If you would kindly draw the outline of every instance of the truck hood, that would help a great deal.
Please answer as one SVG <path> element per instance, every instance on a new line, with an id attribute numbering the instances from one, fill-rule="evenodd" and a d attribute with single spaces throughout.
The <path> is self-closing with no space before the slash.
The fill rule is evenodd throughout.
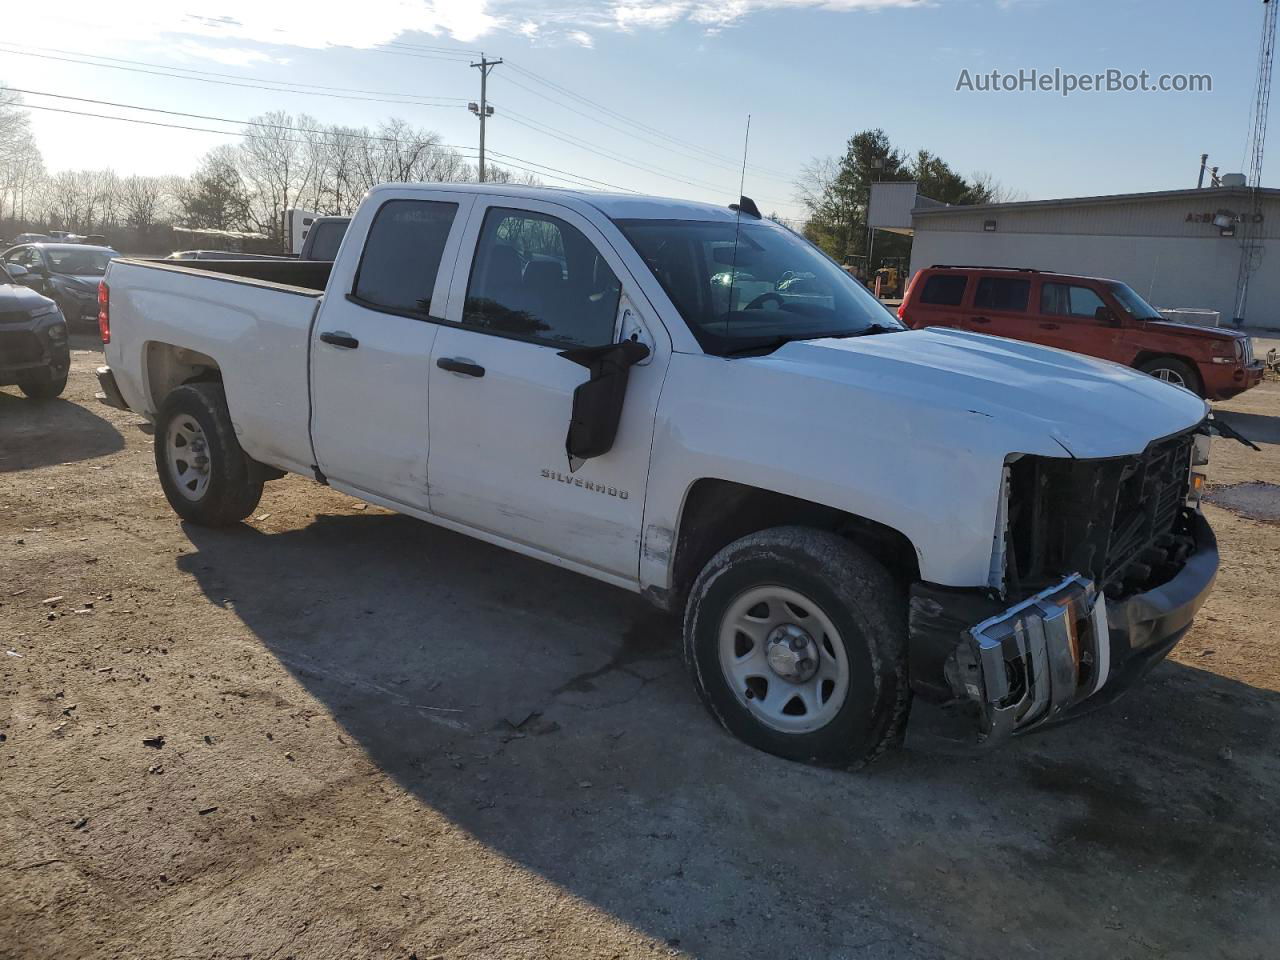
<path id="1" fill-rule="evenodd" d="M 1175 335 L 1189 339 L 1202 340 L 1233 341 L 1247 338 L 1247 334 L 1238 331 L 1214 327 L 1202 327 L 1194 325 L 1162 320 L 1146 320 L 1145 325 L 1167 335 Z"/>
<path id="2" fill-rule="evenodd" d="M 791 342 L 768 356 L 749 361 L 777 365 L 790 372 L 856 385 L 863 389 L 900 396 L 904 405 L 927 406 L 966 411 L 1056 441 L 1068 454 L 1081 459 L 1140 453 L 1150 442 L 1194 426 L 1207 415 L 1208 405 L 1192 393 L 1120 365 L 1060 350 L 1007 339 L 942 328 L 929 328 L 892 334 Z"/>

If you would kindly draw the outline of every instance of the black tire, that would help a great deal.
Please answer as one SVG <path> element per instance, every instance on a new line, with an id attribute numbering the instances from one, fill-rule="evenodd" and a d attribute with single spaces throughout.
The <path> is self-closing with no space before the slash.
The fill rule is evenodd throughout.
<path id="1" fill-rule="evenodd" d="M 214 527 L 235 524 L 247 517 L 258 505 L 263 491 L 263 482 L 237 441 L 221 383 L 204 382 L 179 386 L 165 398 L 156 421 L 155 435 L 155 460 L 160 481 L 170 505 L 179 516 L 195 525 Z M 194 420 L 202 433 L 208 457 L 207 484 L 198 495 L 189 490 L 184 492 L 170 469 L 169 456 L 169 430 L 177 418 Z"/>
<path id="2" fill-rule="evenodd" d="M 777 527 L 732 542 L 713 557 L 695 581 L 686 606 L 684 622 L 684 656 L 704 704 L 730 733 L 752 746 L 787 759 L 826 766 L 857 767 L 874 760 L 890 746 L 901 742 L 910 706 L 910 692 L 906 674 L 906 611 L 904 590 L 881 564 L 864 550 L 835 533 L 804 527 Z M 728 680 L 720 660 L 721 623 L 733 604 L 755 589 L 780 586 L 810 599 L 835 628 L 847 658 L 848 682 L 842 705 L 828 722 L 810 732 L 783 732 L 762 721 Z"/>
<path id="3" fill-rule="evenodd" d="M 1203 385 L 1198 372 L 1194 366 L 1176 357 L 1168 356 L 1162 356 L 1149 359 L 1138 365 L 1140 371 L 1168 382 L 1171 378 L 1166 376 L 1161 376 L 1161 371 L 1166 371 L 1180 379 L 1186 388 L 1200 396 L 1204 396 Z"/>
<path id="4" fill-rule="evenodd" d="M 65 368 L 60 375 L 56 376 L 45 375 L 39 378 L 30 378 L 19 381 L 18 386 L 25 396 L 34 400 L 47 400 L 54 399 L 60 396 L 66 387 L 68 376 L 68 372 Z"/>

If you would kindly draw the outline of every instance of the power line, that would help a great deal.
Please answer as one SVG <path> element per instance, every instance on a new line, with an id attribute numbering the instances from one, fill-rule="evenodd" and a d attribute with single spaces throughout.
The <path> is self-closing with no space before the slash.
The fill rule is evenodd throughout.
<path id="1" fill-rule="evenodd" d="M 610 116 L 624 123 L 631 125 L 669 142 L 696 151 L 733 170 L 737 170 L 738 162 L 732 158 L 724 156 L 692 142 L 676 137 L 650 125 L 634 119 L 562 85 L 547 79 L 509 59 L 506 63 L 514 70 L 534 81 Z M 508 77 L 508 81 L 521 88 L 612 129 L 619 129 L 590 114 L 580 112 L 556 99 L 527 87 Z M 784 182 L 790 182 L 790 176 L 782 171 L 756 164 L 750 164 L 749 169 L 772 175 Z M 420 46 L 402 42 L 394 42 L 394 46 L 406 49 L 417 49 L 435 51 L 446 51 L 450 48 Z M 633 132 L 621 130 L 619 131 L 643 139 Z M 671 146 L 660 148 L 670 150 Z"/>
<path id="2" fill-rule="evenodd" d="M 604 158 L 647 173 L 674 180 L 696 188 L 726 194 L 732 193 L 721 185 L 689 178 L 665 169 L 635 162 L 593 146 L 570 134 L 558 130 L 503 106 L 503 116 L 512 122 Z M 759 199 L 772 203 L 791 203 L 775 198 L 760 195 Z"/>
<path id="3" fill-rule="evenodd" d="M 405 99 L 397 100 L 374 97 L 349 95 L 318 90 L 306 90 L 284 89 L 259 83 L 237 82 L 213 79 L 200 76 L 188 76 L 170 71 L 175 68 L 147 69 L 110 63 L 98 63 L 90 60 L 36 53 L 24 50 L 0 49 L 1 53 L 110 69 L 227 86 L 266 90 L 277 93 L 290 93 L 341 99 L 417 106 L 457 108 L 466 99 L 458 98 L 457 102 L 435 103 L 422 99 L 409 100 Z M 452 101 L 456 98 L 431 98 Z M 282 83 L 279 81 L 266 81 L 266 83 Z M 147 64 L 153 67 L 162 67 L 157 64 Z"/>
<path id="4" fill-rule="evenodd" d="M 104 114 L 36 104 L 23 103 L 21 109 L 31 109 L 89 118 L 111 120 L 155 127 L 239 137 L 251 140 L 269 140 L 308 146 L 310 141 L 286 137 L 257 135 L 244 131 L 227 130 Z M 514 155 L 490 150 L 493 155 L 503 157 L 503 164 L 537 176 L 549 176 L 581 187 L 604 186 L 629 192 L 637 192 L 628 188 L 568 172 Z M 364 134 L 340 133 L 336 135 L 350 139 L 373 140 L 401 143 L 409 142 Z M 477 155 L 476 148 L 435 142 L 432 147 L 453 150 L 464 154 Z M 261 124 L 274 129 L 305 132 L 307 128 L 294 128 L 269 124 Z M 217 122 L 234 123 L 249 123 L 246 121 L 209 117 Z M 157 108 L 135 107 L 119 104 L 124 109 L 152 110 Z M 176 113 L 172 111 L 157 111 L 163 113 Z"/>

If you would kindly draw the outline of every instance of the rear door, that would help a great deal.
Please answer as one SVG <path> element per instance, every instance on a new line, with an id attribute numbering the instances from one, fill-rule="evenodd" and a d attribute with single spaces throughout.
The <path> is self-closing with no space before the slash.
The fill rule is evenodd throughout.
<path id="1" fill-rule="evenodd" d="M 439 326 L 435 318 L 447 301 L 451 273 L 472 200 L 470 194 L 406 189 L 382 192 L 375 210 L 362 210 L 351 227 L 354 237 L 368 230 L 362 251 L 337 263 L 312 334 L 312 437 L 317 464 L 333 484 L 423 510 L 429 509 L 427 467 L 431 357 Z"/>
<path id="2" fill-rule="evenodd" d="M 612 245 L 624 242 L 614 229 L 608 236 L 584 217 L 561 205 L 528 198 L 478 197 L 458 264 L 446 319 L 435 342 L 430 390 L 432 511 L 441 518 L 587 566 L 632 583 L 638 576 L 639 544 L 655 412 L 670 351 L 670 341 Z M 586 368 L 559 355 L 568 348 L 607 345 L 641 327 L 653 351 L 648 360 L 631 367 L 615 441 L 607 454 L 572 464 L 565 449 L 575 389 L 591 376 Z"/>
<path id="3" fill-rule="evenodd" d="M 953 272 L 926 272 L 919 282 L 919 294 L 913 297 L 907 312 L 907 319 L 913 328 L 934 326 L 945 327 L 963 327 L 965 317 L 963 308 L 969 279 L 968 274 Z"/>
<path id="4" fill-rule="evenodd" d="M 1038 342 L 1051 346 L 1105 359 L 1121 360 L 1116 344 L 1120 329 L 1108 321 L 1097 320 L 1097 309 L 1107 306 L 1100 294 L 1088 286 L 1061 280 L 1046 280 L 1042 282 L 1039 297 Z"/>
<path id="5" fill-rule="evenodd" d="M 974 331 L 1013 339 L 1037 341 L 1032 331 L 1028 309 L 1031 297 L 1032 279 L 1026 275 L 1002 273 L 977 275 L 966 325 Z"/>

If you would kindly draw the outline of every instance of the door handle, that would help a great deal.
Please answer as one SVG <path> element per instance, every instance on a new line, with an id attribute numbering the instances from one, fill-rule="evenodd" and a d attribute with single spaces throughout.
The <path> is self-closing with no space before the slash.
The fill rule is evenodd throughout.
<path id="1" fill-rule="evenodd" d="M 322 342 L 339 347 L 347 349 L 356 349 L 359 345 L 359 341 L 346 332 L 339 331 L 321 333 L 319 338 Z"/>
<path id="2" fill-rule="evenodd" d="M 985 317 L 971 317 L 973 323 L 986 324 L 990 322 L 989 318 Z"/>
<path id="3" fill-rule="evenodd" d="M 1039 325 L 1041 329 L 1050 330 L 1055 330 L 1060 329 L 1060 325 L 1055 323 L 1043 323 Z"/>
<path id="4" fill-rule="evenodd" d="M 485 368 L 465 358 L 440 358 L 435 362 L 438 368 L 470 377 L 480 378 L 485 375 Z"/>

